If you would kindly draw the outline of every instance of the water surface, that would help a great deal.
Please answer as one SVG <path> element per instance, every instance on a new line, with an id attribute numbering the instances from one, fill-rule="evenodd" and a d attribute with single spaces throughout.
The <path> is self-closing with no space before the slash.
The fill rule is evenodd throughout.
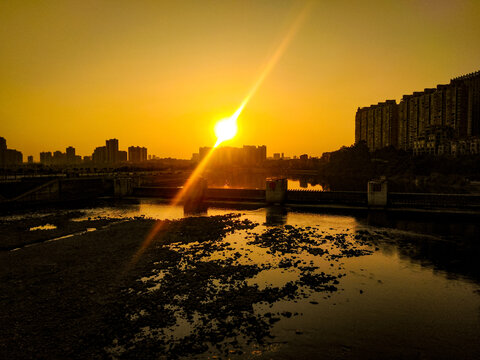
<path id="1" fill-rule="evenodd" d="M 300 212 L 278 207 L 243 210 L 211 208 L 200 214 L 185 214 L 183 207 L 142 200 L 138 203 L 84 209 L 84 214 L 75 220 L 101 217 L 122 218 L 144 217 L 156 219 L 177 219 L 194 216 L 210 216 L 236 213 L 259 225 L 252 229 L 236 230 L 226 236 L 222 243 L 229 244 L 204 252 L 206 244 L 170 244 L 171 251 L 182 253 L 184 270 L 193 265 L 186 259 L 203 254 L 196 261 L 205 262 L 229 260 L 232 266 L 254 266 L 259 268 L 245 279 L 245 287 L 256 287 L 259 291 L 270 288 L 283 288 L 289 283 L 298 282 L 305 274 L 332 276 L 328 290 L 301 285 L 293 298 L 281 298 L 272 303 L 251 300 L 254 312 L 260 316 L 267 314 L 280 318 L 269 329 L 271 337 L 259 344 L 246 330 L 238 338 L 222 340 L 225 347 L 234 349 L 228 357 L 275 358 L 281 359 L 308 358 L 480 358 L 480 315 L 479 224 L 467 219 L 420 217 L 413 218 L 373 213 L 358 216 Z M 140 320 L 145 324 L 133 338 L 119 338 L 107 349 L 110 354 L 120 356 L 133 345 L 165 338 L 171 344 L 182 344 L 202 326 L 201 313 L 188 319 L 188 308 L 182 308 L 184 299 L 179 298 L 175 304 L 163 304 L 167 308 L 175 308 L 176 324 L 170 328 L 156 328 L 154 318 L 143 308 L 140 299 L 136 311 L 124 315 L 133 326 Z M 274 252 L 275 241 L 266 246 L 254 242 L 266 234 L 290 234 L 297 231 L 318 242 L 290 252 Z M 172 269 L 159 270 L 152 265 L 152 271 L 136 281 L 139 285 L 132 296 L 151 298 L 162 293 Z M 208 284 L 214 293 L 241 284 L 212 277 Z M 199 358 L 225 357 L 211 344 Z M 350 257 L 345 249 L 359 251 Z M 209 302 L 200 292 L 198 301 Z M 282 266 L 286 262 L 299 262 L 294 266 Z M 57 241 L 72 241 L 69 237 Z"/>
<path id="2" fill-rule="evenodd" d="M 255 210 L 241 210 L 242 217 L 261 224 L 253 231 L 259 235 L 270 229 L 292 226 L 300 228 L 311 227 L 313 233 L 323 236 L 344 236 L 354 245 L 356 234 L 367 232 L 375 241 L 368 247 L 373 253 L 360 256 L 344 257 L 337 261 L 306 253 L 278 255 L 248 243 L 252 235 L 243 229 L 225 237 L 230 247 L 203 259 L 204 261 L 237 257 L 236 264 L 252 264 L 270 267 L 247 280 L 247 284 L 257 284 L 259 288 L 284 286 L 287 282 L 299 279 L 300 273 L 296 268 L 283 269 L 276 266 L 283 259 L 299 259 L 302 263 L 318 266 L 316 273 L 323 272 L 335 275 L 344 274 L 339 280 L 338 290 L 331 292 L 308 292 L 304 299 L 276 301 L 271 307 L 267 304 L 255 304 L 257 313 L 296 313 L 300 315 L 284 317 L 273 326 L 272 333 L 275 340 L 264 346 L 243 344 L 244 353 L 255 357 L 294 358 L 330 357 L 371 358 L 470 358 L 480 355 L 480 280 L 477 260 L 480 253 L 477 239 L 478 224 L 452 221 L 447 227 L 441 219 L 389 219 L 383 222 L 385 226 L 371 225 L 380 223 L 378 217 L 304 213 L 289 211 L 282 208 L 263 208 Z M 148 202 L 112 208 L 105 207 L 87 210 L 88 216 L 105 216 L 120 217 L 143 216 L 158 219 L 177 219 L 185 216 L 183 208 Z M 178 340 L 191 333 L 195 327 L 179 316 L 180 331 L 174 338 Z M 210 207 L 204 215 L 220 215 L 237 211 Z M 164 274 L 157 274 L 157 282 L 152 291 L 161 291 Z M 212 357 L 216 352 L 207 352 Z"/>

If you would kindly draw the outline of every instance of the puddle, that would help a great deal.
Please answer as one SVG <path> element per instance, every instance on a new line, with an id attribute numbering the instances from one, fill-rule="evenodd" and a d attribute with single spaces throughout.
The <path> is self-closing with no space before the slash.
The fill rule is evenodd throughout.
<path id="1" fill-rule="evenodd" d="M 52 230 L 57 229 L 57 226 L 56 226 L 52 224 L 46 224 L 44 225 L 33 227 L 30 228 L 29 231 L 46 230 Z"/>

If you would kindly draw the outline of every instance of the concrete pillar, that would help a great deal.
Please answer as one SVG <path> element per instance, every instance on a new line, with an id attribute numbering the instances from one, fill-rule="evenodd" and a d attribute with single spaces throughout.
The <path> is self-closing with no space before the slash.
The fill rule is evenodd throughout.
<path id="1" fill-rule="evenodd" d="M 284 178 L 270 178 L 266 180 L 266 202 L 270 204 L 281 204 L 285 202 L 287 190 L 287 186 L 288 180 Z"/>
<path id="2" fill-rule="evenodd" d="M 388 200 L 387 189 L 387 182 L 385 178 L 378 180 L 373 180 L 368 182 L 368 207 L 386 208 Z"/>
<path id="3" fill-rule="evenodd" d="M 117 197 L 121 197 L 131 195 L 133 192 L 133 183 L 132 179 L 128 178 L 116 178 L 112 181 L 114 181 L 114 196 Z"/>
<path id="4" fill-rule="evenodd" d="M 208 186 L 206 178 L 197 178 L 192 184 L 183 197 L 184 209 L 184 213 L 200 213 L 205 211 L 205 201 L 207 188 Z"/>

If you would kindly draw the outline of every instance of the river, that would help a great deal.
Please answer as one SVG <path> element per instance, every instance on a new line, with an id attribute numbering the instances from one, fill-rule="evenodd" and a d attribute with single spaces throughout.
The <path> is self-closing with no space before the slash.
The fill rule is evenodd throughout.
<path id="1" fill-rule="evenodd" d="M 141 217 L 157 219 L 180 219 L 186 216 L 210 216 L 240 213 L 241 217 L 259 225 L 252 230 L 235 230 L 223 239 L 231 246 L 205 256 L 203 260 L 235 258 L 235 264 L 262 266 L 263 270 L 246 279 L 246 284 L 254 285 L 260 289 L 285 286 L 289 282 L 294 282 L 306 274 L 296 266 L 284 267 L 278 265 L 286 259 L 314 267 L 307 274 L 327 273 L 336 278 L 335 290 L 321 291 L 306 287 L 301 290 L 301 296 L 279 300 L 269 304 L 261 301 L 251 303 L 256 314 L 279 314 L 280 320 L 272 325 L 270 334 L 274 340 L 261 345 L 249 342 L 249 331 L 242 332 L 235 349 L 242 348 L 241 352 L 231 352 L 231 358 L 240 357 L 288 359 L 297 358 L 475 358 L 480 357 L 480 313 L 479 224 L 466 219 L 392 217 L 381 213 L 359 215 L 298 212 L 287 208 L 275 207 L 240 210 L 220 208 L 210 208 L 203 214 L 185 214 L 181 206 L 172 206 L 150 200 L 141 200 L 135 204 L 120 204 L 83 209 L 85 214 L 75 220 L 100 217 L 124 218 Z M 276 254 L 270 247 L 252 243 L 252 239 L 267 233 L 280 234 L 293 228 L 326 241 L 318 247 L 335 254 L 333 242 L 340 239 L 365 252 L 358 255 L 326 258 L 304 250 Z M 180 343 L 199 329 L 197 322 L 187 322 L 180 310 L 177 314 L 177 328 L 169 341 Z M 132 343 L 132 339 L 125 339 L 107 349 L 112 356 L 121 356 Z M 149 330 L 155 324 L 148 314 L 144 314 L 145 323 L 151 325 L 134 336 L 137 342 L 153 337 Z M 161 291 L 165 274 L 159 276 L 143 279 L 146 287 Z M 209 358 L 219 355 L 213 346 L 199 357 Z M 359 244 L 359 234 L 368 241 Z M 171 250 L 179 251 L 174 245 Z"/>

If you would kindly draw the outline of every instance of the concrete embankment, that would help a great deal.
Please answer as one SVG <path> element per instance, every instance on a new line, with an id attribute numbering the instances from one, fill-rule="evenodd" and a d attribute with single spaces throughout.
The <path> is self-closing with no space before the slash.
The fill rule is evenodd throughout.
<path id="1" fill-rule="evenodd" d="M 87 178 L 52 178 L 1 183 L 0 186 L 0 207 L 5 208 L 10 208 L 28 206 L 38 204 L 45 204 L 63 202 L 73 202 L 83 200 L 94 199 L 103 196 L 110 196 L 115 194 L 115 180 L 101 177 Z"/>

